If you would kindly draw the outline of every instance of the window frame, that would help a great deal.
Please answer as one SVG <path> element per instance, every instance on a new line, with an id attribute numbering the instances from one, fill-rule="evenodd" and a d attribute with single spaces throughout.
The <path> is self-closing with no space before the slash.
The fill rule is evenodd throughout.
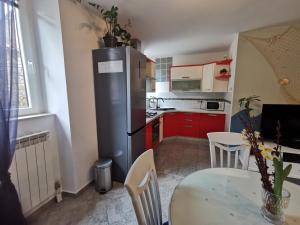
<path id="1" fill-rule="evenodd" d="M 19 13 L 17 9 L 16 12 L 16 22 L 15 27 L 17 35 L 17 45 L 19 49 L 19 52 L 22 66 L 24 79 L 25 86 L 27 98 L 28 107 L 20 107 L 20 103 L 18 108 L 19 110 L 19 112 L 25 110 L 32 108 L 31 94 L 30 91 L 28 79 L 29 79 L 28 76 L 27 66 L 25 64 L 26 62 L 24 54 L 24 48 L 22 38 L 22 34 L 20 24 Z"/>
<path id="2" fill-rule="evenodd" d="M 16 14 L 16 25 L 18 35 L 18 39 L 21 56 L 24 72 L 24 77 L 26 88 L 28 100 L 28 108 L 19 108 L 19 116 L 28 116 L 26 115 L 45 113 L 44 95 L 42 91 L 42 84 L 38 66 L 37 53 L 37 48 L 34 34 L 32 18 L 33 15 L 32 12 L 28 6 L 28 4 L 22 4 L 23 0 L 17 7 Z"/>

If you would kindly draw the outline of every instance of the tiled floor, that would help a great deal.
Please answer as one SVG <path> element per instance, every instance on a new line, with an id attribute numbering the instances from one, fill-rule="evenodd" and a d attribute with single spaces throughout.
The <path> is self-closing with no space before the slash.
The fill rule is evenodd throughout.
<path id="1" fill-rule="evenodd" d="M 135 225 L 137 224 L 131 201 L 127 192 L 122 184 L 114 183 L 114 189 L 104 195 L 99 195 L 91 186 L 76 198 L 66 198 L 59 204 L 51 203 L 41 209 L 29 218 L 29 224 L 34 225 Z M 207 140 L 194 140 L 175 138 L 173 139 L 165 140 L 159 147 L 155 154 L 157 171 L 158 173 L 163 215 L 163 220 L 166 221 L 169 201 L 172 193 L 176 185 L 180 182 L 182 178 L 197 170 L 210 167 L 209 149 Z"/>

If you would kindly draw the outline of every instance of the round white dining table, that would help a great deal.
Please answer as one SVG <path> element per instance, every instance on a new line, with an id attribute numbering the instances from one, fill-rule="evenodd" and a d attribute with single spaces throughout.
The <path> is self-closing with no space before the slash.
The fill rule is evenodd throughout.
<path id="1" fill-rule="evenodd" d="M 198 171 L 186 177 L 176 187 L 172 196 L 169 208 L 169 223 L 172 225 L 271 225 L 262 216 L 260 210 L 262 204 L 261 197 L 261 187 L 260 174 L 255 172 L 244 170 L 225 168 L 213 168 Z M 291 198 L 289 206 L 286 212 L 286 222 L 290 225 L 300 225 L 300 186 L 286 181 L 283 186 L 291 192 Z"/>

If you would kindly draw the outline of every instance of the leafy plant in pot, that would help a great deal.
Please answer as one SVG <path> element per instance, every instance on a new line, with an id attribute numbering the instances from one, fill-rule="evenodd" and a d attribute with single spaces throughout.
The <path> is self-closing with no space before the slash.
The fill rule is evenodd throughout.
<path id="1" fill-rule="evenodd" d="M 117 25 L 118 15 L 118 7 L 114 6 L 113 6 L 108 10 L 107 10 L 103 8 L 98 4 L 90 2 L 88 2 L 88 4 L 96 8 L 98 12 L 100 12 L 101 15 L 105 22 L 107 31 L 105 36 L 103 37 L 104 43 L 106 47 L 116 47 L 117 39 L 114 34 L 115 26 Z"/>
<path id="2" fill-rule="evenodd" d="M 125 24 L 125 28 L 122 28 L 120 24 L 118 22 L 118 7 L 116 6 L 112 6 L 109 10 L 103 9 L 100 5 L 95 3 L 89 2 L 89 5 L 95 7 L 100 14 L 101 16 L 104 20 L 106 25 L 106 29 L 107 31 L 104 37 L 103 38 L 105 46 L 106 47 L 116 47 L 118 43 L 118 38 L 119 36 L 122 41 L 119 45 L 126 44 L 124 45 L 129 45 L 130 43 L 131 36 L 129 32 L 125 29 L 128 26 L 130 26 L 130 20 L 126 26 Z"/>
<path id="3" fill-rule="evenodd" d="M 121 45 L 130 46 L 131 44 L 131 34 L 124 28 L 122 28 L 120 24 L 117 24 L 115 27 L 114 33 L 116 37 L 119 37 L 121 41 L 116 44 L 119 46 L 123 46 Z M 128 24 L 124 27 L 130 26 L 130 22 L 128 22 Z"/>

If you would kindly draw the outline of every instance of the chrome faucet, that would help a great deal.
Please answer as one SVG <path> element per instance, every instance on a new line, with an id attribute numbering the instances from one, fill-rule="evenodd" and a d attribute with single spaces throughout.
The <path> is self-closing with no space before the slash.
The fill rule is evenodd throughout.
<path id="1" fill-rule="evenodd" d="M 164 99 L 162 98 L 156 98 L 156 109 L 160 108 L 159 105 L 159 101 L 160 99 L 163 103 L 164 101 Z"/>
<path id="2" fill-rule="evenodd" d="M 159 100 L 163 101 L 164 103 L 164 99 L 160 97 L 158 98 L 157 98 L 153 96 L 152 96 L 148 99 L 146 99 L 150 101 L 148 102 L 153 102 L 153 104 L 156 100 L 156 106 L 155 104 L 156 108 L 157 109 L 161 108 L 159 106 Z"/>

